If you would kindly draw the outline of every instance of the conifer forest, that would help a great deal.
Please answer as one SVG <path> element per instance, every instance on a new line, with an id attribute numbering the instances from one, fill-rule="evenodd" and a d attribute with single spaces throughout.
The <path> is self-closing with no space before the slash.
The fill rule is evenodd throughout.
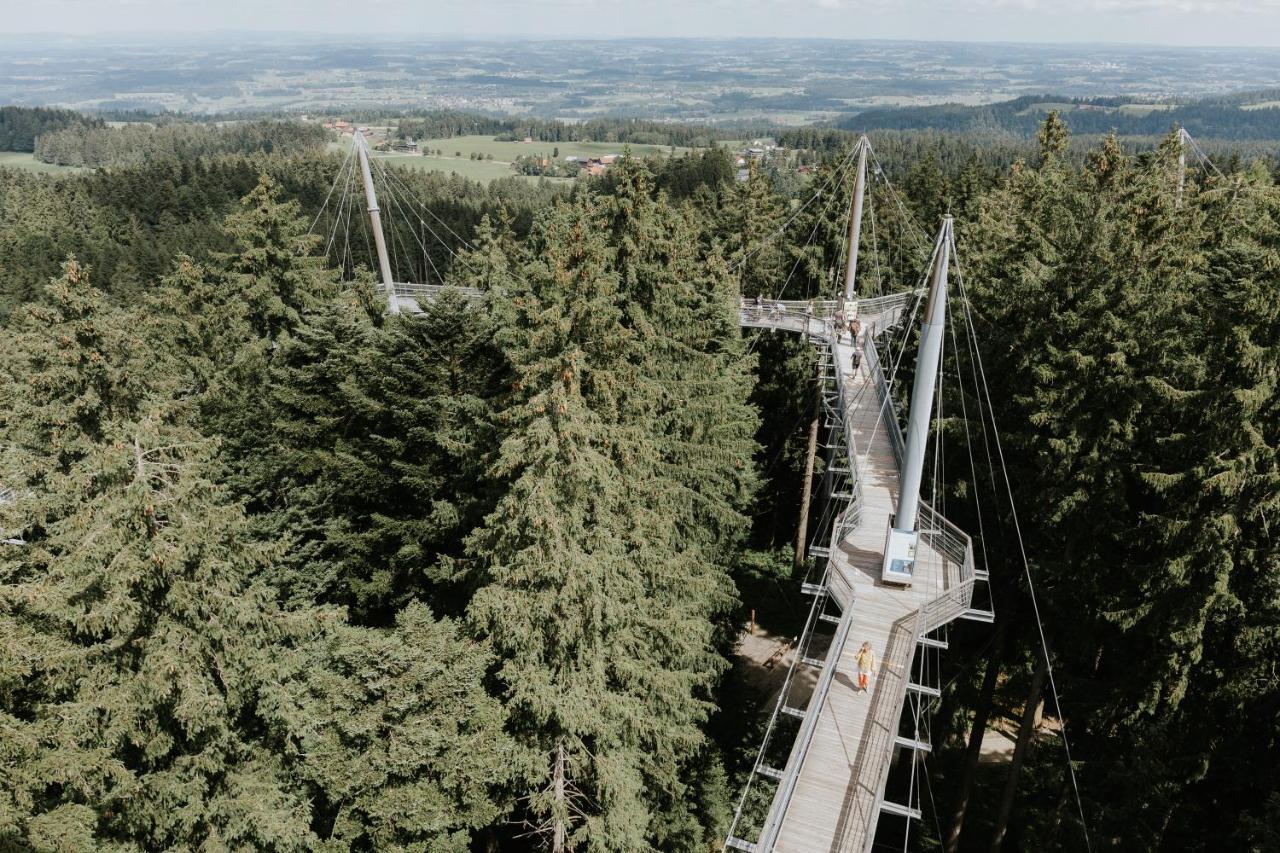
<path id="1" fill-rule="evenodd" d="M 319 130 L 161 128 L 126 150 L 104 147 L 102 123 L 60 111 L 15 115 L 10 132 L 52 159 L 96 168 L 49 176 L 0 168 L 0 544 L 0 851 L 721 851 L 773 701 L 738 652 L 745 631 L 795 636 L 808 606 L 800 587 L 818 558 L 795 559 L 818 361 L 802 337 L 740 328 L 739 301 L 831 299 L 845 257 L 855 131 L 811 133 L 803 170 L 738 165 L 718 141 L 666 158 L 625 155 L 602 176 L 557 182 L 505 178 L 486 183 L 389 165 L 401 195 L 428 213 L 441 238 L 393 258 L 395 280 L 448 284 L 420 313 L 391 314 L 359 229 L 330 200 L 348 154 L 324 146 Z M 981 546 L 997 621 L 953 629 L 933 713 L 924 817 L 875 848 L 920 851 L 1280 851 L 1280 163 L 1266 152 L 1221 144 L 1179 168 L 1180 138 L 1071 137 L 1068 117 L 1051 113 L 1025 142 L 931 129 L 870 133 L 878 159 L 859 269 L 863 296 L 917 289 L 942 215 L 954 216 L 956 245 L 975 350 L 946 342 L 932 499 Z M 419 220 L 386 215 L 391 244 L 414 247 Z M 1014 756 L 992 759 L 982 737 L 1003 725 Z M 914 329 L 897 332 L 911 372 Z"/>

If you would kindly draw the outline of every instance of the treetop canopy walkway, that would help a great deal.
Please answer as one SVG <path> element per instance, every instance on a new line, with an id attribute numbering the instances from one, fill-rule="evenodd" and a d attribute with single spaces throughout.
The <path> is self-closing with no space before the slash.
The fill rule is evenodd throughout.
<path id="1" fill-rule="evenodd" d="M 849 236 L 843 298 L 814 300 L 742 299 L 737 309 L 741 328 L 797 333 L 813 344 L 819 355 L 821 407 L 826 426 L 826 464 L 823 476 L 824 519 L 809 554 L 824 563 L 820 580 L 802 587 L 814 599 L 724 848 L 748 851 L 869 851 L 882 814 L 919 819 L 914 758 L 931 750 L 919 724 L 929 702 L 941 694 L 930 655 L 948 647 L 941 630 L 958 618 L 992 622 L 993 612 L 974 607 L 976 585 L 986 583 L 987 573 L 976 566 L 970 538 L 919 497 L 941 349 L 950 256 L 954 248 L 950 217 L 943 221 L 929 266 L 929 288 L 873 298 L 854 298 L 869 144 L 864 136 L 854 150 L 858 168 L 849 215 Z M 418 313 L 446 289 L 441 285 L 394 281 L 387 253 L 367 148 L 359 132 L 354 139 L 389 312 Z M 887 332 L 901 328 L 910 308 L 911 318 L 921 312 L 920 347 L 906 433 L 901 429 L 892 391 L 896 365 L 888 364 Z M 912 752 L 912 783 L 906 803 L 885 796 L 893 756 L 903 748 Z M 751 818 L 745 808 L 754 783 L 773 784 L 763 818 Z M 483 299 L 481 290 L 456 288 L 467 299 Z M 874 666 L 860 652 L 866 643 L 875 657 Z M 867 688 L 860 687 L 860 670 L 870 670 Z"/>

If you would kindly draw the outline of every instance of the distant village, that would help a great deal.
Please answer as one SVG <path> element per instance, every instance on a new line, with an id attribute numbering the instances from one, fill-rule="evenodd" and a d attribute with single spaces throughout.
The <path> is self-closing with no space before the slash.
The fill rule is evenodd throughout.
<path id="1" fill-rule="evenodd" d="M 527 145 L 553 145 L 552 154 L 540 153 L 514 156 L 510 162 L 515 174 L 539 177 L 552 177 L 603 176 L 621 156 L 621 152 L 596 155 L 561 155 L 558 146 L 525 136 L 521 143 Z M 357 130 L 363 133 L 372 149 L 410 156 L 446 156 L 444 149 L 424 147 L 424 143 L 414 139 L 394 137 L 393 128 L 360 125 L 344 119 L 326 119 L 322 126 L 339 137 L 352 137 Z M 733 153 L 737 181 L 747 181 L 752 163 L 761 164 L 787 157 L 790 152 L 771 138 L 751 139 L 746 146 Z M 493 155 L 471 152 L 469 159 L 494 160 Z M 802 174 L 810 171 L 810 167 L 801 165 L 796 171 Z M 455 156 L 460 157 L 462 152 L 456 152 Z"/>

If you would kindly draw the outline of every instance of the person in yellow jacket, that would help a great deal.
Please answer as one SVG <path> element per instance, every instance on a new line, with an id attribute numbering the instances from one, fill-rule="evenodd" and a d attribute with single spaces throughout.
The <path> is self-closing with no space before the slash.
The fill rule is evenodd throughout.
<path id="1" fill-rule="evenodd" d="M 863 643 L 858 652 L 856 658 L 858 670 L 858 687 L 863 690 L 868 689 L 869 679 L 877 663 L 869 641 Z"/>

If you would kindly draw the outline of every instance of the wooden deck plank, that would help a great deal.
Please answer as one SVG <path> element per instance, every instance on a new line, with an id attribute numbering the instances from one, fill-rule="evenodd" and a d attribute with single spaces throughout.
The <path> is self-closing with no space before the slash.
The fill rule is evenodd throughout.
<path id="1" fill-rule="evenodd" d="M 943 590 L 948 581 L 945 561 L 921 542 L 913 585 L 909 589 L 879 581 L 888 521 L 895 508 L 898 492 L 898 471 L 877 397 L 865 365 L 853 366 L 853 348 L 846 339 L 832 346 L 850 409 L 845 415 L 847 428 L 852 430 L 861 480 L 861 520 L 834 552 L 832 570 L 854 593 L 851 629 L 806 756 L 792 755 L 788 764 L 803 759 L 795 789 L 783 818 L 775 850 L 784 853 L 864 851 L 876 824 L 876 805 L 885 762 L 891 759 L 901 706 L 900 686 L 907 675 L 915 643 L 913 632 L 903 626 L 927 600 Z M 870 642 L 879 662 L 868 691 L 857 689 L 856 655 L 863 640 Z"/>

